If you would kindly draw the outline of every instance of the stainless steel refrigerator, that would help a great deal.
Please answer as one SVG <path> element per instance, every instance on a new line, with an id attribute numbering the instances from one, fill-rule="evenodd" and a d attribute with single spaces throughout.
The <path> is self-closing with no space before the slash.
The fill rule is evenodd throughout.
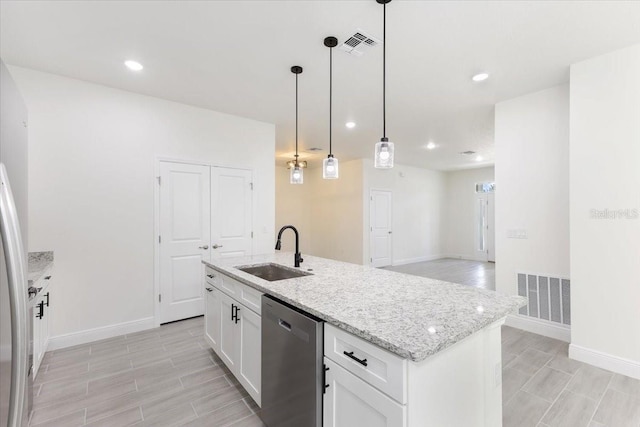
<path id="1" fill-rule="evenodd" d="M 27 426 L 30 406 L 30 377 L 31 319 L 28 308 L 27 255 L 26 249 L 27 239 L 27 108 L 5 64 L 0 59 L 0 229 L 2 245 L 0 245 L 0 426 L 18 427 Z"/>

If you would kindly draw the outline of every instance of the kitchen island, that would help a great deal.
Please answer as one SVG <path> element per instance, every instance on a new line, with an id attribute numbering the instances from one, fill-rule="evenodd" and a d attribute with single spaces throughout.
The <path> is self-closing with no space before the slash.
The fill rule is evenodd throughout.
<path id="1" fill-rule="evenodd" d="M 240 334 L 239 340 L 253 340 L 244 344 L 248 349 L 244 363 L 240 354 L 234 375 L 260 405 L 259 362 L 251 359 L 250 353 L 259 353 L 259 298 L 262 293 L 270 295 L 325 321 L 324 357 L 331 369 L 327 372 L 328 392 L 325 396 L 324 423 L 325 427 L 348 425 L 349 420 L 367 421 L 379 426 L 501 426 L 501 359 L 500 326 L 507 315 L 526 303 L 526 299 L 446 282 L 315 257 L 307 256 L 299 271 L 312 274 L 286 280 L 268 281 L 238 269 L 246 266 L 273 263 L 289 267 L 293 265 L 293 253 L 223 259 L 207 263 L 207 290 L 211 297 L 233 298 L 229 310 L 251 315 L 239 323 L 254 326 Z M 216 311 L 206 319 L 208 341 L 225 362 L 229 364 L 220 345 L 225 338 L 224 327 L 210 320 L 220 318 L 217 306 L 211 306 L 207 301 L 207 312 Z M 370 360 L 364 365 L 342 355 L 348 353 Z M 342 399 L 349 400 L 349 409 L 337 404 Z M 239 353 L 244 345 L 238 343 Z"/>

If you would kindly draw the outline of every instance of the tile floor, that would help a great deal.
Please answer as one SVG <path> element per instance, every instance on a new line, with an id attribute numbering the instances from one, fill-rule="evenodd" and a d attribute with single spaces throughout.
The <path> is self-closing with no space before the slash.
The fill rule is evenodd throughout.
<path id="1" fill-rule="evenodd" d="M 35 382 L 34 410 L 30 425 L 67 427 L 80 426 L 203 426 L 264 427 L 257 414 L 259 409 L 203 340 L 203 317 L 165 325 L 160 328 L 47 353 Z M 566 343 L 505 326 L 502 330 L 503 350 L 503 427 L 603 427 L 640 427 L 640 381 L 606 371 L 568 359 Z"/>
<path id="2" fill-rule="evenodd" d="M 591 366 L 568 358 L 568 344 L 560 341 L 505 326 L 502 328 L 503 396 L 503 427 L 554 427 L 558 426 L 575 427 L 640 427 L 640 381 Z"/>
<path id="3" fill-rule="evenodd" d="M 398 272 L 452 282 L 485 289 L 495 290 L 495 263 L 447 258 L 397 266 L 385 267 L 385 269 Z"/>
<path id="4" fill-rule="evenodd" d="M 208 347 L 203 338 L 203 317 L 167 324 L 159 328 L 47 353 L 34 383 L 34 405 L 30 425 L 67 427 L 80 426 L 206 426 L 263 427 L 262 423 L 256 414 L 258 407 L 237 382 L 217 356 Z"/>

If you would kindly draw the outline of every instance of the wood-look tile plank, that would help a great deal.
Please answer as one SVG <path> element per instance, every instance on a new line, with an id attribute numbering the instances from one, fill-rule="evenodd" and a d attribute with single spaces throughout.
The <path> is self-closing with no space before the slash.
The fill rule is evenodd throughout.
<path id="1" fill-rule="evenodd" d="M 213 365 L 186 375 L 180 377 L 180 381 L 181 381 L 184 387 L 188 387 L 202 383 L 225 375 L 227 373 L 218 365 Z"/>
<path id="2" fill-rule="evenodd" d="M 570 375 L 575 375 L 578 371 L 584 364 L 583 363 L 569 358 L 564 354 L 556 354 L 547 364 L 546 366 L 566 373 Z"/>
<path id="3" fill-rule="evenodd" d="M 511 368 L 507 368 L 502 370 L 502 399 L 503 405 L 513 398 L 524 385 L 531 379 L 531 375 Z"/>
<path id="4" fill-rule="evenodd" d="M 215 379 L 184 389 L 172 394 L 168 394 L 149 402 L 142 404 L 142 410 L 144 419 L 155 416 L 170 407 L 178 406 L 184 403 L 191 403 L 197 399 L 215 394 L 230 389 L 230 387 L 226 382 L 223 376 Z"/>
<path id="5" fill-rule="evenodd" d="M 192 423 L 187 425 L 191 427 L 200 426 L 218 426 L 222 427 L 231 425 L 239 420 L 254 415 L 242 399 L 234 402 L 198 417 L 197 420 Z"/>
<path id="6" fill-rule="evenodd" d="M 530 375 L 534 374 L 548 362 L 553 356 L 543 352 L 530 348 L 521 353 L 514 361 L 509 364 L 509 368 L 519 370 Z"/>
<path id="7" fill-rule="evenodd" d="M 605 392 L 608 384 L 612 377 L 612 373 L 608 371 L 599 368 L 584 364 L 577 372 L 567 386 L 567 389 L 573 392 L 590 398 L 594 400 L 599 400 Z"/>
<path id="8" fill-rule="evenodd" d="M 565 390 L 554 403 L 542 420 L 542 422 L 552 427 L 587 427 L 591 419 L 593 413 L 597 405 L 596 401 L 587 397 Z"/>
<path id="9" fill-rule="evenodd" d="M 86 423 L 85 427 L 122 427 L 130 426 L 142 421 L 142 413 L 140 407 L 134 407 L 104 418 L 98 420 L 87 424 Z"/>
<path id="10" fill-rule="evenodd" d="M 219 391 L 215 393 L 195 399 L 192 403 L 194 408 L 199 416 L 212 412 L 222 407 L 235 402 L 243 400 L 245 396 L 242 392 L 235 387 L 231 386 L 227 382 L 227 388 L 223 388 Z"/>
<path id="11" fill-rule="evenodd" d="M 640 380 L 614 373 L 610 383 L 608 387 L 617 391 L 629 394 L 640 397 Z"/>
<path id="12" fill-rule="evenodd" d="M 612 389 L 608 389 L 602 399 L 593 418 L 594 421 L 610 426 L 621 427 L 636 427 L 640 426 L 640 397 L 616 391 Z"/>
<path id="13" fill-rule="evenodd" d="M 162 412 L 150 417 L 144 416 L 144 420 L 138 423 L 134 424 L 137 427 L 164 427 L 183 426 L 191 420 L 196 419 L 197 416 L 190 403 L 180 404 L 182 405 L 168 407 Z"/>
<path id="14" fill-rule="evenodd" d="M 30 425 L 34 427 L 76 427 L 83 426 L 85 422 L 85 410 L 83 409 L 65 415 L 44 421 L 43 422 L 35 423 L 32 421 Z"/>
<path id="15" fill-rule="evenodd" d="M 503 408 L 503 427 L 536 427 L 538 423 L 551 404 L 549 402 L 523 391 L 519 391 Z"/>
<path id="16" fill-rule="evenodd" d="M 551 402 L 555 401 L 572 377 L 565 373 L 550 368 L 545 366 L 538 371 L 522 388 L 522 390 L 541 398 Z"/>
<path id="17" fill-rule="evenodd" d="M 254 414 L 240 420 L 230 425 L 233 427 L 267 427 L 262 421 L 259 417 L 258 415 Z"/>

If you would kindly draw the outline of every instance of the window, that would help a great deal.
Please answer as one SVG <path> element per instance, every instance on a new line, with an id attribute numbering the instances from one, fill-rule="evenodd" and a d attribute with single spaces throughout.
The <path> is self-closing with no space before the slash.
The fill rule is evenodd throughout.
<path id="1" fill-rule="evenodd" d="M 491 193 L 495 192 L 495 182 L 486 182 L 482 183 L 476 183 L 476 193 Z"/>

